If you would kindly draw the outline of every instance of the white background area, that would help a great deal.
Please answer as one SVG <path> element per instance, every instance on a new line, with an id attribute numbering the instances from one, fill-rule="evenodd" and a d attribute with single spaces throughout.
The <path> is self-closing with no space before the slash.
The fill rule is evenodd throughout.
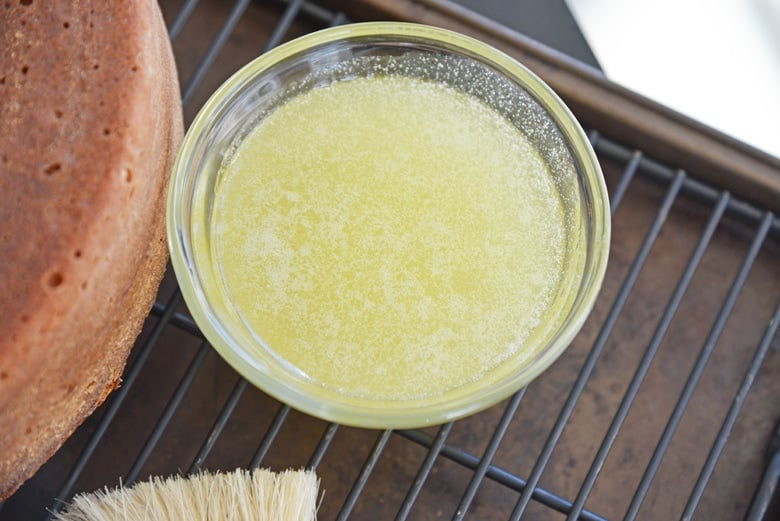
<path id="1" fill-rule="evenodd" d="M 617 83 L 775 156 L 780 158 L 780 0 L 565 0 L 607 77 Z"/>

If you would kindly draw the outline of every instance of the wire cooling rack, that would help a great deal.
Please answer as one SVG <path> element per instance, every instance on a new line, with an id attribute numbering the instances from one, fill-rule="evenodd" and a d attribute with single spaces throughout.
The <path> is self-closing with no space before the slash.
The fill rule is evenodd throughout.
<path id="1" fill-rule="evenodd" d="M 457 422 L 422 430 L 376 431 L 334 425 L 304 415 L 268 397 L 241 378 L 215 354 L 189 316 L 172 275 L 168 273 L 123 377 L 123 384 L 36 475 L 0 507 L 0 519 L 44 519 L 77 492 L 136 481 L 154 475 L 261 466 L 276 469 L 309 466 L 323 479 L 319 519 L 700 519 L 767 519 L 773 514 L 772 496 L 780 471 L 776 422 L 780 412 L 780 357 L 777 334 L 780 317 L 780 222 L 771 211 L 747 202 L 736 191 L 700 181 L 696 173 L 681 169 L 685 156 L 660 160 L 596 126 L 588 131 L 609 187 L 613 216 L 613 242 L 606 282 L 591 317 L 566 353 L 536 381 L 496 407 Z M 307 1 L 277 2 L 162 1 L 179 66 L 187 121 L 221 81 L 259 53 L 299 34 L 348 21 L 344 14 Z"/>

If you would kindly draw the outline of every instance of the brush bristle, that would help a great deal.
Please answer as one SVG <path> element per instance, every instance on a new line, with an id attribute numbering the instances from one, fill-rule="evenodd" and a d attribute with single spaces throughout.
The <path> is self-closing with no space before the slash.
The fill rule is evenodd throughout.
<path id="1" fill-rule="evenodd" d="M 299 471 L 289 470 L 278 473 L 263 469 L 250 471 L 240 469 L 229 473 L 202 473 L 185 478 L 178 476 L 163 479 L 158 477 L 129 487 L 107 488 L 91 493 L 76 496 L 66 510 L 57 514 L 54 518 L 59 521 L 283 521 L 314 521 L 316 517 L 319 481 L 314 471 Z"/>

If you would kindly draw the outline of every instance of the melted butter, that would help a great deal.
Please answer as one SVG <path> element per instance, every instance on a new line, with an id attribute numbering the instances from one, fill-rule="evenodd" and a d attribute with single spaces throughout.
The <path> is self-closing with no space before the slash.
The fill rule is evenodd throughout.
<path id="1" fill-rule="evenodd" d="M 274 111 L 246 136 L 223 168 L 213 211 L 214 253 L 230 299 L 245 322 L 277 355 L 314 381 L 352 396 L 375 399 L 411 399 L 433 396 L 472 381 L 523 349 L 523 344 L 550 303 L 561 271 L 564 242 L 563 211 L 549 170 L 522 133 L 487 105 L 455 89 L 417 79 L 389 76 L 338 82 L 297 96 Z"/>

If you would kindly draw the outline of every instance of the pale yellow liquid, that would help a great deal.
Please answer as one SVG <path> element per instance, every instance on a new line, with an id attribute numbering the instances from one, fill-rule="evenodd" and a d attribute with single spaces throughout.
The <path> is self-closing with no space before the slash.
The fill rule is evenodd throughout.
<path id="1" fill-rule="evenodd" d="M 243 141 L 222 171 L 213 213 L 214 252 L 230 299 L 246 323 L 279 356 L 317 383 L 353 396 L 372 399 L 412 399 L 433 396 L 476 379 L 519 351 L 550 301 L 561 271 L 564 236 L 563 211 L 548 169 L 524 136 L 495 111 L 470 96 L 441 85 L 403 77 L 384 77 L 340 82 L 297 96 L 266 117 Z"/>

